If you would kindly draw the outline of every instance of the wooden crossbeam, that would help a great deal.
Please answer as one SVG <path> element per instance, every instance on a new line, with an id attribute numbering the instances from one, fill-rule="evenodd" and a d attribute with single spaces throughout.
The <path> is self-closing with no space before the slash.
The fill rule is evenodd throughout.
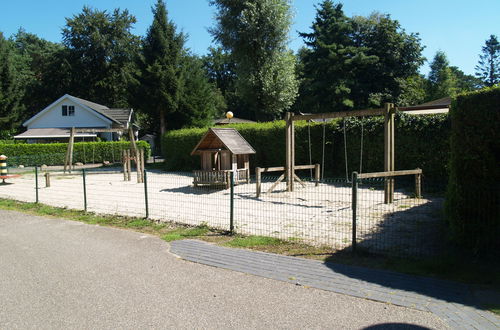
<path id="1" fill-rule="evenodd" d="M 402 170 L 396 171 L 378 172 L 366 173 L 358 174 L 358 178 L 361 179 L 373 178 L 390 177 L 401 176 L 410 175 L 414 175 L 423 174 L 422 169 L 415 169 L 413 170 Z"/>
<path id="2" fill-rule="evenodd" d="M 104 133 L 123 132 L 127 132 L 127 129 L 123 128 L 75 128 L 75 132 L 80 133 Z"/>
<path id="3" fill-rule="evenodd" d="M 370 109 L 360 110 L 344 111 L 328 113 L 323 113 L 303 115 L 292 115 L 291 120 L 294 121 L 304 120 L 325 119 L 330 119 L 339 118 L 352 117 L 375 116 L 384 114 L 384 108 L 378 109 Z"/>

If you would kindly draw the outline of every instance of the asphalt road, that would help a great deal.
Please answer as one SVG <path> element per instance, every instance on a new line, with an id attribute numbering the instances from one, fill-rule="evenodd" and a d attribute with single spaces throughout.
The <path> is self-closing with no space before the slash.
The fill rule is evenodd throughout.
<path id="1" fill-rule="evenodd" d="M 432 314 L 272 280 L 184 261 L 169 253 L 169 245 L 158 238 L 130 231 L 88 225 L 77 222 L 39 217 L 8 211 L 0 211 L 0 329 L 135 328 L 297 328 L 359 329 L 369 327 L 419 329 L 415 325 L 430 328 L 446 328 L 446 324 Z"/>

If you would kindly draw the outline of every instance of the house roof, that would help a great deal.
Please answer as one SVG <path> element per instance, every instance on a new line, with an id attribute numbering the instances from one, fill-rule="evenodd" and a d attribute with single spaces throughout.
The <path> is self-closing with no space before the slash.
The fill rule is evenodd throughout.
<path id="1" fill-rule="evenodd" d="M 110 121 L 113 123 L 127 127 L 129 122 L 131 121 L 131 117 L 134 109 L 111 109 L 104 105 L 99 104 L 80 98 L 67 94 L 66 94 L 60 98 L 32 117 L 22 124 L 26 126 L 35 119 L 53 107 L 57 103 L 64 98 L 68 98 L 74 102 L 79 104 L 88 109 L 92 110 L 96 112 L 98 116 L 103 117 L 108 121 Z"/>
<path id="2" fill-rule="evenodd" d="M 451 97 L 446 97 L 434 100 L 418 105 L 406 107 L 398 107 L 398 110 L 404 112 L 412 114 L 432 114 L 447 113 L 451 105 Z"/>
<path id="3" fill-rule="evenodd" d="M 213 122 L 215 125 L 221 125 L 239 123 L 255 123 L 255 121 L 253 121 L 234 117 L 230 119 L 226 118 L 215 119 Z"/>
<path id="4" fill-rule="evenodd" d="M 202 138 L 191 153 L 191 155 L 198 154 L 204 150 L 208 151 L 219 150 L 217 149 L 225 148 L 235 155 L 246 154 L 255 154 L 256 152 L 252 147 L 240 134 L 235 128 L 210 128 L 206 134 Z"/>
<path id="5" fill-rule="evenodd" d="M 111 108 L 111 109 L 104 105 L 99 104 L 83 99 L 69 95 L 70 96 L 79 103 L 82 104 L 103 115 L 109 119 L 121 125 L 127 126 L 127 123 L 131 120 L 132 109 L 118 108 Z"/>
<path id="6" fill-rule="evenodd" d="M 14 139 L 25 139 L 46 138 L 70 138 L 70 128 L 32 128 L 18 135 L 14 136 Z M 96 133 L 75 133 L 75 137 L 96 137 Z"/>

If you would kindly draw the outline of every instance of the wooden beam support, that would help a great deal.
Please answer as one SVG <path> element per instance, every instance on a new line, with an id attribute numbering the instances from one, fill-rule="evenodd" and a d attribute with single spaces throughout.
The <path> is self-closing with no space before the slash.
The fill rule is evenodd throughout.
<path id="1" fill-rule="evenodd" d="M 391 104 L 387 102 L 384 106 L 384 172 L 391 172 L 391 160 L 390 156 L 391 152 L 391 133 L 390 118 Z M 390 185 L 389 178 L 386 177 L 384 183 L 384 203 L 388 205 L 390 199 L 389 194 L 390 196 Z"/>
<path id="2" fill-rule="evenodd" d="M 68 169 L 69 173 L 71 173 L 73 165 L 73 149 L 74 145 L 75 129 L 76 128 L 72 127 L 70 133 L 70 137 L 68 149 L 69 156 L 68 157 Z"/>
<path id="3" fill-rule="evenodd" d="M 76 128 L 75 131 L 77 133 L 100 133 L 127 132 L 127 129 L 123 128 Z"/>
<path id="4" fill-rule="evenodd" d="M 358 179 L 376 178 L 385 177 L 405 176 L 406 175 L 420 175 L 423 173 L 421 169 L 416 169 L 412 170 L 402 170 L 396 171 L 380 172 L 366 173 L 358 174 Z"/>
<path id="5" fill-rule="evenodd" d="M 284 178 L 285 180 L 285 174 L 282 174 L 278 179 L 276 182 L 274 182 L 272 186 L 268 189 L 267 193 L 268 193 L 272 192 L 277 185 L 282 181 L 283 181 Z"/>

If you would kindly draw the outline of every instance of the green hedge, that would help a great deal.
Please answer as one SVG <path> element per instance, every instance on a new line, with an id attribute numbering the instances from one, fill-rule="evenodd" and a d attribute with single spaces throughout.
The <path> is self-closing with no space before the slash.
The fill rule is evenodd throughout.
<path id="1" fill-rule="evenodd" d="M 446 212 L 453 240 L 463 246 L 478 251 L 499 251 L 500 245 L 500 197 L 499 193 L 500 173 L 500 88 L 493 88 L 458 96 L 452 104 L 451 119 L 452 125 L 450 146 L 451 150 L 450 163 L 450 174 L 447 193 Z"/>
<path id="2" fill-rule="evenodd" d="M 23 165 L 27 166 L 42 165 L 63 165 L 68 143 L 51 143 L 49 144 L 0 144 L 0 154 L 4 154 L 8 157 L 8 165 L 11 166 Z M 73 162 L 92 163 L 99 163 L 104 161 L 117 162 L 121 160 L 121 151 L 130 148 L 130 143 L 126 141 L 118 142 L 78 142 L 74 144 Z M 150 157 L 150 145 L 144 141 L 137 141 L 138 148 L 145 148 L 147 157 Z"/>
<path id="3" fill-rule="evenodd" d="M 447 115 L 415 116 L 398 114 L 396 120 L 396 169 L 405 169 L 422 168 L 426 177 L 445 181 L 447 176 L 446 169 L 448 154 L 449 119 Z M 382 171 L 384 151 L 383 146 L 383 117 L 373 117 L 362 119 L 346 119 L 346 133 L 348 168 L 349 176 L 352 171 L 359 171 L 361 129 L 363 125 L 363 172 L 374 171 Z M 253 124 L 239 124 L 227 126 L 236 128 L 258 153 L 250 158 L 252 169 L 256 167 L 285 166 L 285 121 L 274 122 Z M 194 128 L 169 131 L 163 137 L 163 152 L 168 170 L 177 170 L 188 171 L 200 168 L 200 161 L 198 156 L 191 157 L 190 153 L 207 129 Z M 345 176 L 345 167 L 343 121 L 337 120 L 325 124 L 326 141 L 325 148 L 325 173 L 330 176 Z M 322 155 L 323 125 L 319 123 L 296 122 L 295 136 L 296 146 L 296 164 L 309 164 L 309 130 L 311 138 L 312 163 L 321 163 Z"/>

